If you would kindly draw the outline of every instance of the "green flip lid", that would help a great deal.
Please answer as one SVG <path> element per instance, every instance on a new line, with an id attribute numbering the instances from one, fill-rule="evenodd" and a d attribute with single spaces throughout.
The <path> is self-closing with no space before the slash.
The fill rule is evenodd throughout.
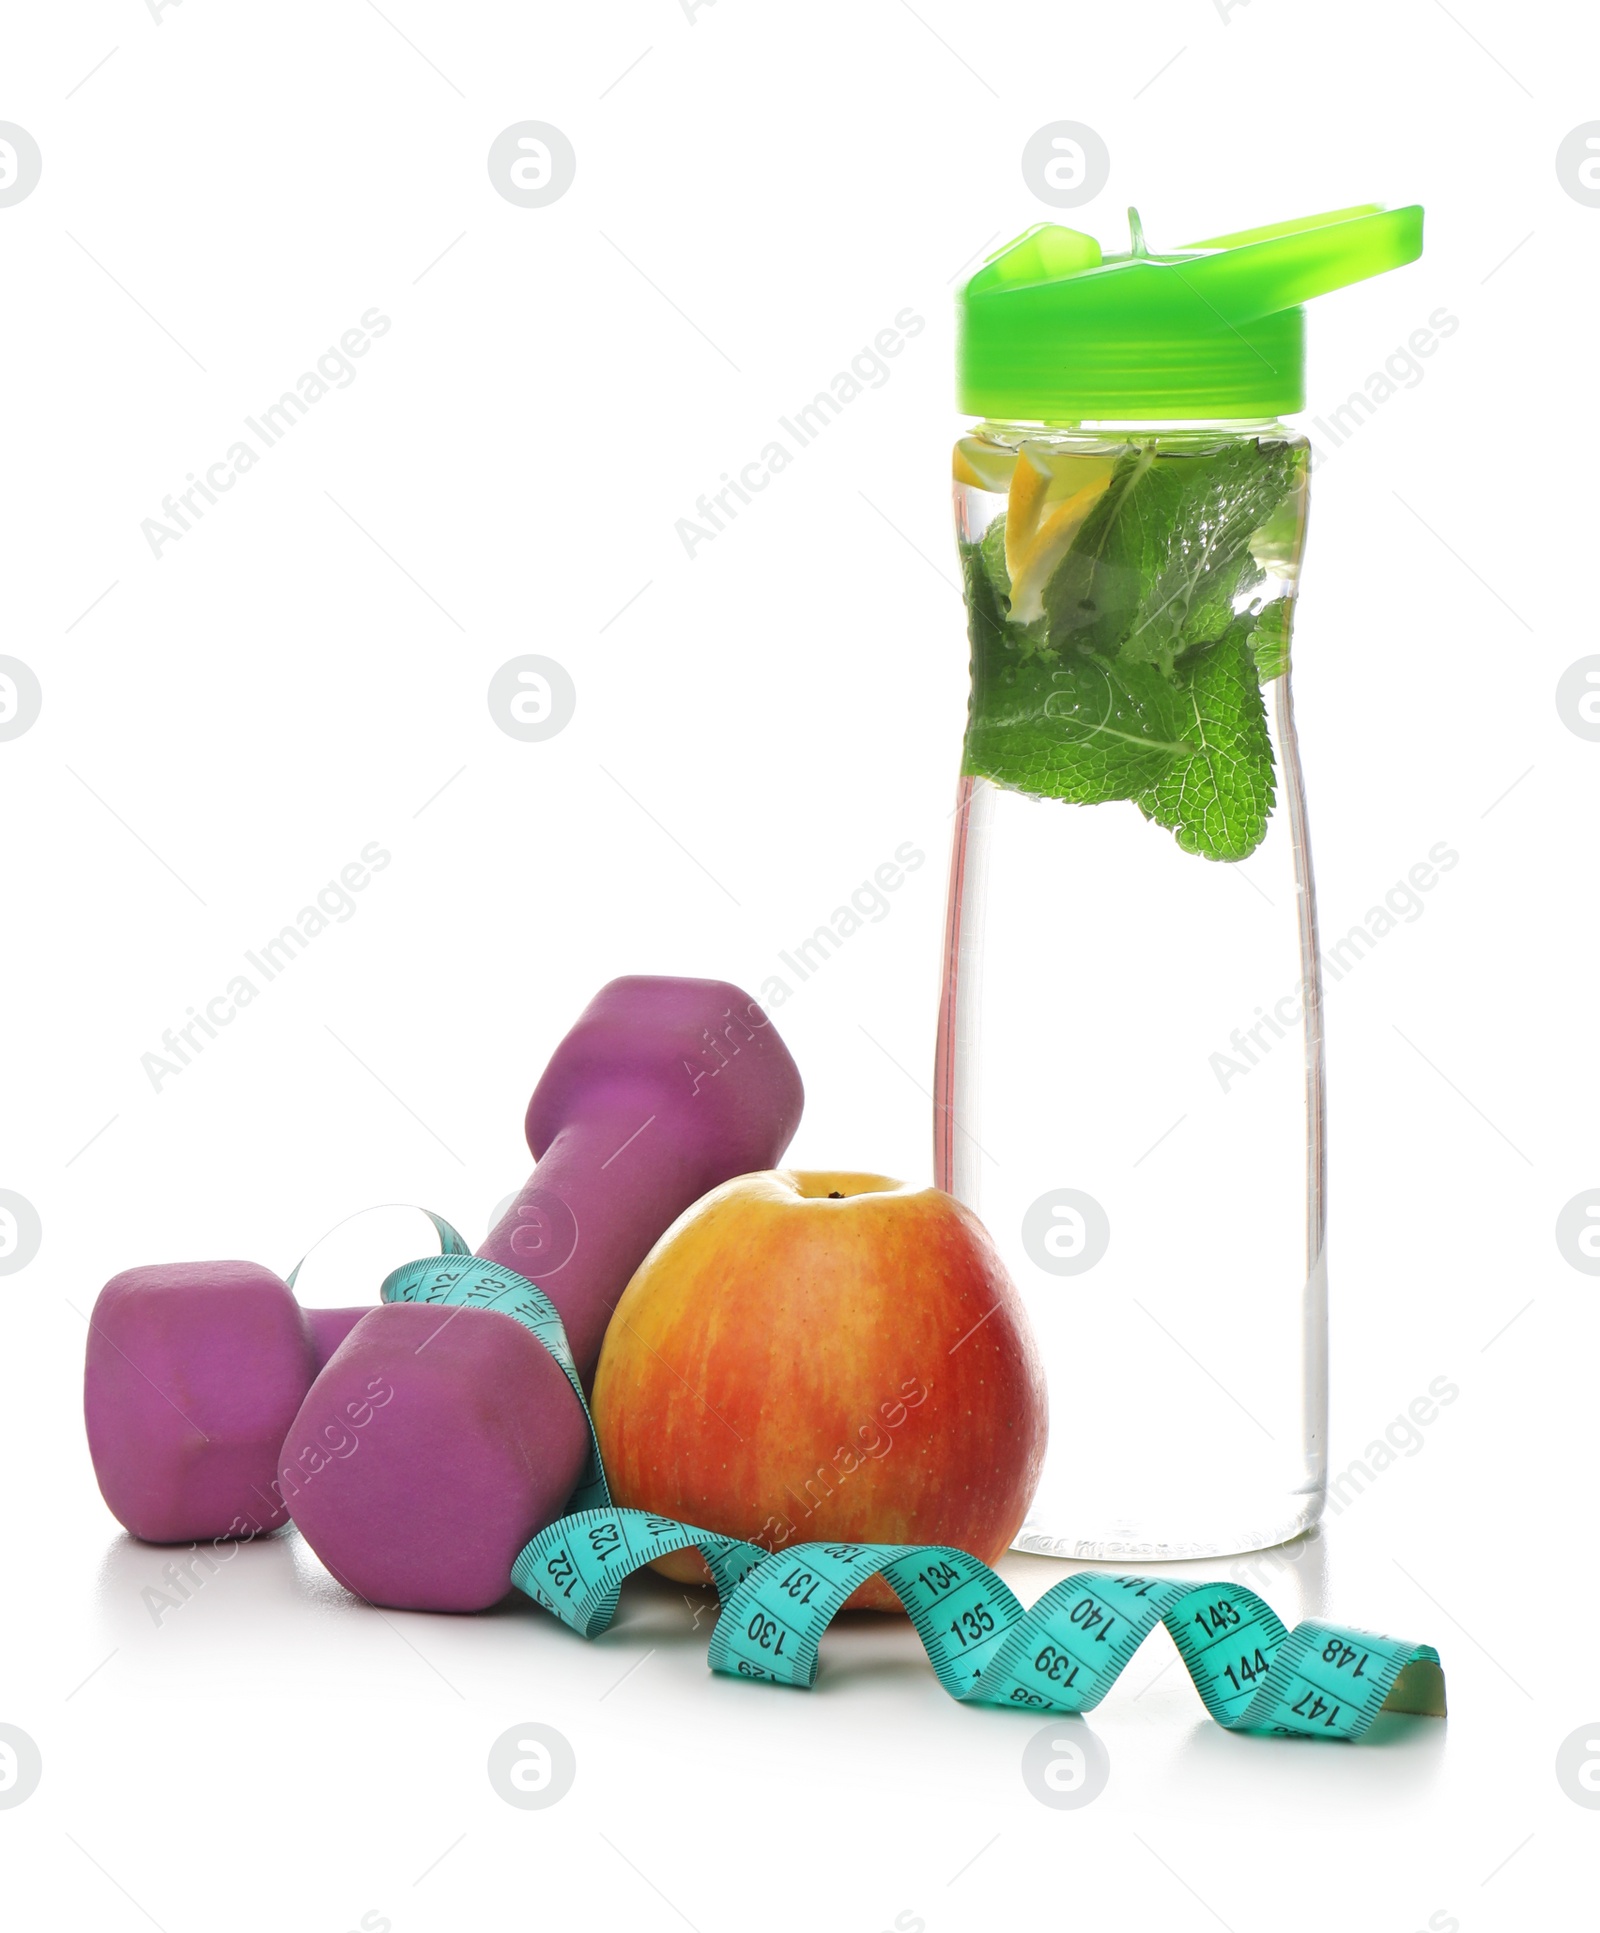
<path id="1" fill-rule="evenodd" d="M 958 294 L 958 407 L 966 414 L 1007 421 L 1176 420 L 1273 417 L 1304 408 L 1304 301 L 1415 260 L 1422 253 L 1422 207 L 1389 210 L 1366 205 L 1209 238 L 1159 256 L 1148 251 L 1137 211 L 1129 209 L 1131 244 L 1128 254 L 1105 257 L 1094 238 L 1054 224 L 1036 225 L 989 257 Z"/>

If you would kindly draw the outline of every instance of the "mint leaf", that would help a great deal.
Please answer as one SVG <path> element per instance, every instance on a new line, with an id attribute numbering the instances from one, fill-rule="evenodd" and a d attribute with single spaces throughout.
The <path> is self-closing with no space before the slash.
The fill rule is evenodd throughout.
<path id="1" fill-rule="evenodd" d="M 1225 639 L 1195 655 L 1169 678 L 1155 665 L 1041 650 L 1022 628 L 1006 622 L 976 545 L 962 547 L 968 590 L 973 683 L 963 771 L 1033 796 L 1082 806 L 1133 799 L 1147 817 L 1174 833 L 1183 850 L 1222 860 L 1246 858 L 1262 841 L 1275 796 L 1273 755 L 1251 647 L 1253 619 L 1240 619 Z"/>
<path id="2" fill-rule="evenodd" d="M 1158 783 L 1175 753 L 1188 751 L 1179 733 L 1186 716 L 1178 690 L 1152 665 L 1108 663 L 1078 652 L 1059 656 L 1045 648 L 1032 630 L 1007 621 L 979 545 L 962 545 L 972 656 L 972 694 L 963 770 L 1036 796 L 1083 804 L 1131 798 Z"/>
<path id="3" fill-rule="evenodd" d="M 1003 512 L 991 522 L 979 543 L 984 569 L 1004 610 L 1009 611 L 1011 586 L 1005 551 L 1005 516 Z"/>
<path id="4" fill-rule="evenodd" d="M 1136 799 L 1146 817 L 1173 831 L 1182 850 L 1218 860 L 1242 860 L 1261 844 L 1275 800 L 1274 758 L 1252 645 L 1252 619 L 1245 619 L 1180 673 L 1178 697 L 1188 744 L 1187 754 L 1173 757 L 1159 778 Z"/>
<path id="5" fill-rule="evenodd" d="M 1289 666 L 1292 602 L 1289 597 L 1281 597 L 1266 606 L 1256 620 L 1251 636 L 1251 643 L 1260 682 L 1264 684 L 1287 672 Z"/>
<path id="6" fill-rule="evenodd" d="M 1306 510 L 1306 486 L 1309 474 L 1308 463 L 1302 451 L 1294 467 L 1294 484 L 1270 517 L 1252 535 L 1249 546 L 1256 563 L 1264 569 L 1294 579 L 1303 545 Z"/>
<path id="7" fill-rule="evenodd" d="M 1250 442 L 1187 456 L 1145 446 L 1126 455 L 1045 587 L 1044 617 L 1024 627 L 1012 619 L 1002 517 L 992 521 L 979 543 L 961 544 L 972 651 L 972 689 L 963 770 L 1035 796 L 1081 805 L 1130 800 L 1189 852 L 1222 861 L 1243 859 L 1262 842 L 1275 801 L 1274 755 L 1260 685 L 1287 670 L 1291 605 L 1286 596 L 1264 606 L 1251 594 L 1271 576 L 1292 580 L 1304 518 L 1305 451 L 1285 444 Z"/>
<path id="8" fill-rule="evenodd" d="M 1237 602 L 1265 578 L 1250 548 L 1250 540 L 1295 490 L 1304 469 L 1304 452 L 1285 443 L 1230 442 L 1217 450 L 1189 455 L 1138 448 L 1125 455 L 1043 592 L 1049 642 L 1057 651 L 1072 647 L 1158 665 L 1170 675 L 1183 652 L 1220 639 L 1235 620 Z"/>

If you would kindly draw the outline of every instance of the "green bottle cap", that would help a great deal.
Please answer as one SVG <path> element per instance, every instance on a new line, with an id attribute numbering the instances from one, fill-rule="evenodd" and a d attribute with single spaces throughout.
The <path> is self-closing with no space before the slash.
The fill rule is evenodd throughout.
<path id="1" fill-rule="evenodd" d="M 1423 209 L 1366 205 L 1201 240 L 1166 255 L 1148 251 L 1137 211 L 1130 209 L 1130 252 L 1106 258 L 1094 238 L 1054 224 L 1038 224 L 989 257 L 958 294 L 958 407 L 968 415 L 1009 421 L 1174 420 L 1274 417 L 1304 408 L 1304 301 L 1417 259 L 1422 248 Z"/>

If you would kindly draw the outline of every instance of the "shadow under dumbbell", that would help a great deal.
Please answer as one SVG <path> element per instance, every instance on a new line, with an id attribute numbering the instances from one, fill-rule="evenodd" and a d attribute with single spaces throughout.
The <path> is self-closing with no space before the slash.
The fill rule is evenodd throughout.
<path id="1" fill-rule="evenodd" d="M 192 1545 L 154 1545 L 120 1534 L 107 1545 L 97 1581 L 96 1608 L 108 1641 L 129 1649 L 172 1640 L 173 1632 L 181 1633 L 185 1645 L 230 1645 L 269 1632 L 289 1605 L 305 1601 L 307 1583 L 293 1533 L 282 1532 L 246 1542 L 205 1541 Z"/>

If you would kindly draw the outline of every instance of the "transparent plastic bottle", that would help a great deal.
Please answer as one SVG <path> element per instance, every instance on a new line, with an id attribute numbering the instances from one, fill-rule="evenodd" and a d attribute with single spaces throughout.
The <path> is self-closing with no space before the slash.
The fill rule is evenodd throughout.
<path id="1" fill-rule="evenodd" d="M 1327 1399 L 1321 1012 L 1314 897 L 1288 671 L 1262 684 L 1278 790 L 1264 839 L 1246 861 L 1214 863 L 1190 853 L 1125 799 L 1078 806 L 964 775 L 958 793 L 936 1081 L 937 1179 L 985 1220 L 1025 1297 L 1050 1377 L 1050 1446 L 1042 1482 L 1018 1545 L 1062 1556 L 1171 1558 L 1258 1548 L 1289 1538 L 1316 1521 L 1323 1499 Z M 1195 449 L 1189 430 L 1039 434 L 987 424 L 977 434 L 1002 462 L 1012 450 L 1105 456 L 1130 447 Z M 958 533 L 975 545 L 1007 503 L 1004 493 L 957 483 Z M 1292 596 L 1294 558 L 1286 557 L 1255 594 L 1270 600 Z M 1304 445 L 1277 425 L 1228 429 Z"/>
<path id="2" fill-rule="evenodd" d="M 1327 1400 L 1323 1049 L 1315 899 L 1291 693 L 1290 624 L 1305 527 L 1310 446 L 1278 416 L 1301 405 L 1300 299 L 1419 253 L 1421 212 L 1360 209 L 1149 255 L 1135 215 L 1130 254 L 1104 261 L 1095 242 L 1061 229 L 1034 230 L 987 263 L 962 296 L 961 399 L 978 424 L 955 448 L 956 510 L 972 647 L 973 689 L 954 827 L 935 1091 L 936 1178 L 983 1218 L 1026 1299 L 1050 1379 L 1050 1446 L 1020 1548 L 1066 1557 L 1170 1559 L 1262 1549 L 1315 1524 L 1325 1497 Z"/>

